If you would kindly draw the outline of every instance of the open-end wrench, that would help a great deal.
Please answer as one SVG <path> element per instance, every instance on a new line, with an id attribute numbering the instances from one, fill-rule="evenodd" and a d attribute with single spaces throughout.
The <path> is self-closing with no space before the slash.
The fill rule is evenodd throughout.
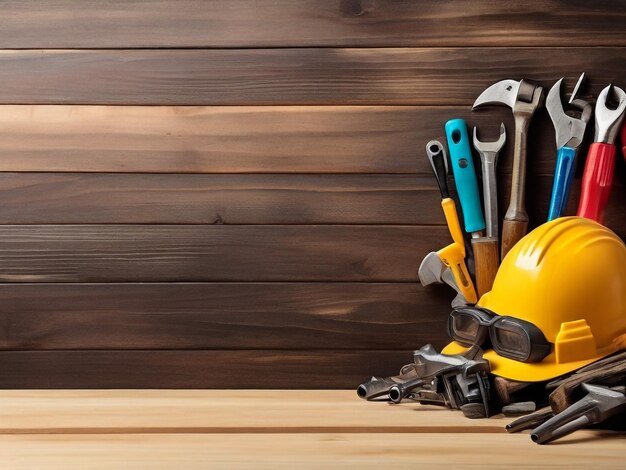
<path id="1" fill-rule="evenodd" d="M 441 204 L 452 239 L 453 243 L 438 251 L 437 255 L 452 272 L 458 288 L 468 302 L 475 303 L 477 298 L 475 290 L 465 262 L 465 250 L 463 234 L 460 225 L 454 201 L 450 196 L 446 180 L 448 172 L 446 155 L 442 144 L 437 141 L 430 141 L 426 146 L 426 151 L 439 187 L 442 198 Z"/>
<path id="2" fill-rule="evenodd" d="M 477 136 L 477 128 L 474 126 L 473 135 L 473 145 L 480 155 L 483 181 L 483 194 L 486 224 L 486 236 L 497 240 L 499 235 L 497 195 L 497 185 L 496 168 L 499 153 L 506 141 L 506 131 L 504 123 L 501 123 L 500 130 L 500 135 L 497 141 L 485 142 L 479 140 Z"/>
<path id="3" fill-rule="evenodd" d="M 505 215 L 503 224 L 501 253 L 503 258 L 514 245 L 526 234 L 528 223 L 528 217 L 525 208 L 526 153 L 528 128 L 533 114 L 542 101 L 543 89 L 529 81 L 502 80 L 487 88 L 476 100 L 472 109 L 485 105 L 503 105 L 508 106 L 512 109 L 515 121 L 515 139 L 511 194 L 509 206 Z"/>
<path id="4" fill-rule="evenodd" d="M 594 142 L 590 145 L 583 175 L 580 200 L 577 215 L 603 223 L 605 209 L 608 203 L 612 187 L 615 165 L 616 151 L 615 140 L 626 111 L 626 93 L 620 88 L 609 85 L 600 92 L 595 109 L 595 133 Z M 618 106 L 614 109 L 610 109 L 607 105 L 607 100 L 612 92 L 616 95 Z"/>
<path id="5" fill-rule="evenodd" d="M 503 122 L 500 127 L 500 135 L 498 141 L 483 142 L 478 139 L 476 126 L 473 131 L 473 143 L 480 156 L 483 180 L 483 195 L 486 225 L 486 237 L 472 239 L 472 244 L 476 261 L 476 283 L 479 296 L 491 290 L 498 269 L 500 258 L 498 239 L 499 233 L 498 224 L 497 184 L 496 169 L 498 155 L 506 140 L 506 130 Z"/>
<path id="6" fill-rule="evenodd" d="M 576 94 L 584 79 L 584 72 L 580 77 L 568 103 L 568 107 L 580 112 L 580 118 L 576 118 L 566 114 L 561 98 L 562 78 L 556 82 L 549 92 L 546 99 L 546 107 L 555 128 L 557 151 L 556 164 L 552 192 L 547 220 L 549 221 L 562 216 L 568 199 L 569 191 L 575 170 L 576 157 L 583 140 L 587 124 L 591 118 L 592 110 L 592 105 L 586 101 L 576 98 Z"/>

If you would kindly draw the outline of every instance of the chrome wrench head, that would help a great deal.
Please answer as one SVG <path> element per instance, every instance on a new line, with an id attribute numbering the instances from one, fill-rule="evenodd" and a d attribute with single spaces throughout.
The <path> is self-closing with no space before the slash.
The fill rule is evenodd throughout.
<path id="1" fill-rule="evenodd" d="M 425 286 L 435 283 L 443 283 L 442 276 L 444 272 L 447 268 L 436 252 L 430 252 L 425 256 L 420 265 L 418 271 L 418 276 L 422 285 Z"/>
<path id="2" fill-rule="evenodd" d="M 434 283 L 445 284 L 451 287 L 457 292 L 457 296 L 452 300 L 452 307 L 465 305 L 469 305 L 469 303 L 460 291 L 453 274 L 449 267 L 446 266 L 436 252 L 428 253 L 420 265 L 418 272 L 419 280 L 424 287 Z"/>
<path id="3" fill-rule="evenodd" d="M 473 133 L 473 145 L 480 155 L 481 161 L 485 161 L 489 163 L 497 164 L 497 158 L 499 153 L 506 141 L 506 129 L 504 123 L 501 123 L 500 130 L 500 134 L 498 140 L 486 142 L 479 140 L 477 136 L 477 128 L 474 126 Z"/>
<path id="4" fill-rule="evenodd" d="M 584 76 L 584 73 L 579 80 L 576 88 L 569 101 L 569 107 L 578 110 L 581 114 L 580 118 L 576 118 L 566 114 L 561 97 L 561 91 L 564 78 L 557 81 L 550 90 L 546 99 L 546 107 L 555 128 L 557 149 L 565 146 L 573 148 L 578 148 L 583 140 L 586 127 L 591 117 L 592 111 L 592 105 L 586 101 L 575 98 L 575 94 L 578 90 Z"/>
<path id="5" fill-rule="evenodd" d="M 479 153 L 481 160 L 481 165 L 483 180 L 483 196 L 485 208 L 486 228 L 486 235 L 490 238 L 498 238 L 499 233 L 498 224 L 497 191 L 496 167 L 499 153 L 506 141 L 506 129 L 503 123 L 501 123 L 500 130 L 500 135 L 497 141 L 484 142 L 479 140 L 477 136 L 477 128 L 474 126 L 473 135 L 473 143 L 475 148 Z"/>
<path id="6" fill-rule="evenodd" d="M 595 110 L 595 122 L 596 126 L 594 142 L 598 142 L 610 144 L 614 144 L 617 133 L 623 120 L 626 109 L 626 94 L 622 89 L 615 87 L 611 84 L 603 89 L 600 93 L 597 100 Z M 617 105 L 615 109 L 610 109 L 607 105 L 607 100 L 612 93 L 617 101 Z"/>

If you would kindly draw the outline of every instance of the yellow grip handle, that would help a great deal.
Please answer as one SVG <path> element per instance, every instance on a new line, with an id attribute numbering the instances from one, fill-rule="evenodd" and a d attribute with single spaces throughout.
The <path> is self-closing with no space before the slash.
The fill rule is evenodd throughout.
<path id="1" fill-rule="evenodd" d="M 467 268 L 462 251 L 464 250 L 464 246 L 455 242 L 439 250 L 437 253 L 444 264 L 450 268 L 460 291 L 469 303 L 473 304 L 477 302 L 477 296 L 475 288 Z"/>
<path id="2" fill-rule="evenodd" d="M 463 233 L 460 224 L 454 200 L 450 198 L 445 198 L 440 202 L 444 213 L 448 228 L 453 240 L 463 248 L 463 256 L 465 256 L 464 241 Z"/>

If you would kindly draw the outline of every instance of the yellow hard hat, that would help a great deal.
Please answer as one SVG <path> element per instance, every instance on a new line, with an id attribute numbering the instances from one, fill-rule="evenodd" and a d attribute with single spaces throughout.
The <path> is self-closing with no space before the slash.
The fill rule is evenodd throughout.
<path id="1" fill-rule="evenodd" d="M 626 245 L 614 232 L 594 221 L 578 217 L 564 217 L 546 223 L 529 233 L 513 247 L 503 260 L 497 274 L 491 291 L 482 296 L 475 308 L 457 312 L 457 323 L 463 327 L 468 318 L 480 317 L 480 322 L 490 328 L 488 332 L 493 348 L 485 352 L 484 357 L 489 360 L 493 374 L 517 381 L 537 382 L 551 379 L 570 372 L 626 347 Z M 521 353 L 506 353 L 507 340 L 516 349 L 524 350 L 535 346 L 535 361 Z M 454 341 L 442 351 L 448 354 L 459 354 L 467 348 Z M 454 340 L 463 341 L 462 337 L 452 335 Z M 455 328 L 452 319 L 448 330 Z M 502 328 L 492 328 L 500 323 Z M 505 346 L 498 348 L 497 342 Z"/>

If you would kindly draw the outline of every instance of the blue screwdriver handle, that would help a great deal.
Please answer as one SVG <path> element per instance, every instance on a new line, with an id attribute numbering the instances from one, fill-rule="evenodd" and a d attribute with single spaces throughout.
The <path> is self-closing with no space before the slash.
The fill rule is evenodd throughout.
<path id="1" fill-rule="evenodd" d="M 452 168 L 456 187 L 462 208 L 465 230 L 469 233 L 481 231 L 485 229 L 485 221 L 483 215 L 478 187 L 478 183 L 475 170 L 468 136 L 466 122 L 462 119 L 451 119 L 445 125 L 445 129 Z"/>
<path id="2" fill-rule="evenodd" d="M 557 152 L 555 173 L 548 215 L 548 222 L 563 215 L 569 194 L 571 184 L 575 170 L 575 165 L 577 149 L 571 147 L 563 146 Z"/>

